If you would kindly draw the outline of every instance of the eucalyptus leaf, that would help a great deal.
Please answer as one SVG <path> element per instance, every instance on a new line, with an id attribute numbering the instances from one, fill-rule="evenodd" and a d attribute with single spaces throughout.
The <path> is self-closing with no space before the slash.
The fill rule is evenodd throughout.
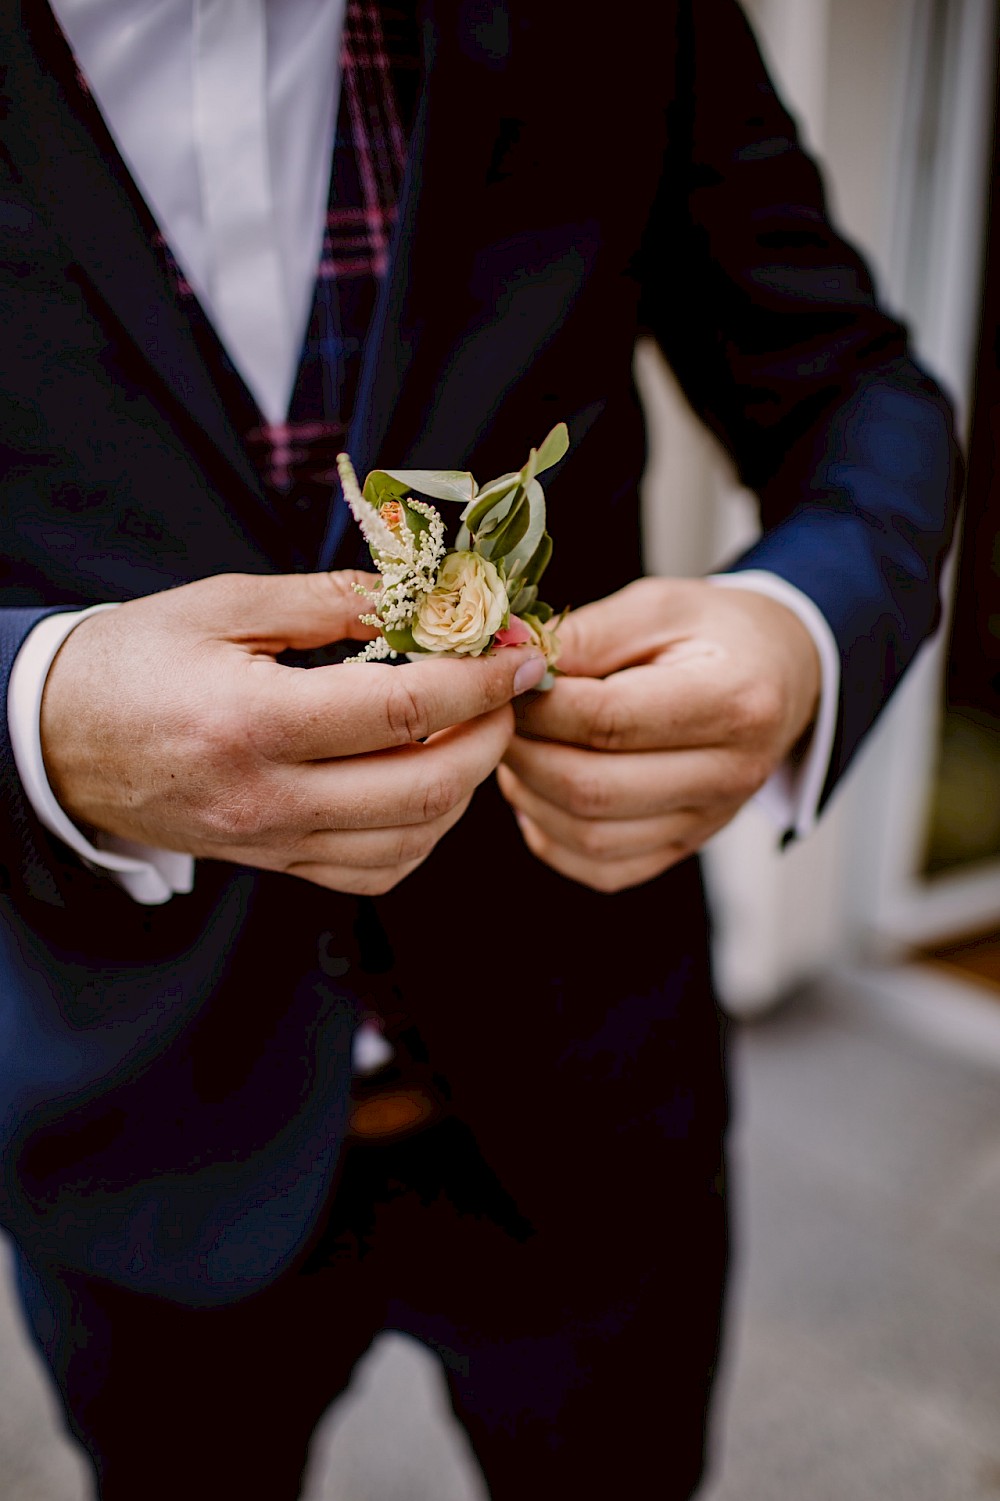
<path id="1" fill-rule="evenodd" d="M 384 472 L 389 478 L 404 485 L 407 493 L 411 490 L 435 499 L 467 504 L 476 497 L 476 485 L 471 473 L 463 471 L 431 470 L 393 470 Z"/>
<path id="2" fill-rule="evenodd" d="M 569 448 L 568 428 L 565 422 L 560 422 L 550 431 L 537 451 L 534 473 L 538 474 L 551 467 L 563 457 Z"/>
<path id="3" fill-rule="evenodd" d="M 490 537 L 484 549 L 494 561 L 505 556 L 521 541 L 529 527 L 531 519 L 531 507 L 527 495 L 523 494 L 514 504 L 507 515 Z"/>
<path id="4" fill-rule="evenodd" d="M 543 601 L 537 600 L 533 605 L 530 612 L 533 618 L 541 624 L 545 624 L 552 619 L 554 612 L 552 607 Z"/>
<path id="5" fill-rule="evenodd" d="M 527 527 L 515 547 L 509 549 L 508 567 L 513 567 L 518 561 L 526 565 L 536 552 L 545 529 L 545 505 L 544 494 L 538 481 L 533 479 L 528 483 L 526 492 L 530 511 L 530 519 Z M 537 582 L 537 579 L 529 578 L 527 582 Z"/>
<path id="6" fill-rule="evenodd" d="M 525 582 L 538 584 L 552 556 L 553 546 L 552 538 L 547 531 L 543 531 L 534 552 L 524 570 L 524 578 Z"/>
<path id="7" fill-rule="evenodd" d="M 477 495 L 475 503 L 463 513 L 463 519 L 471 534 L 478 536 L 485 530 L 492 530 L 510 510 L 516 502 L 521 489 L 519 476 L 514 475 L 511 483 L 502 488 L 490 489 Z M 488 527 L 488 520 L 493 523 Z"/>
<path id="8" fill-rule="evenodd" d="M 512 491 L 520 482 L 520 472 L 512 472 L 496 478 L 477 490 L 472 500 L 470 500 L 462 514 L 461 520 L 467 522 L 474 506 L 488 498 L 505 495 Z"/>
<path id="9" fill-rule="evenodd" d="M 376 507 L 388 500 L 401 500 L 409 493 L 409 487 L 395 479 L 386 471 L 372 471 L 367 475 L 362 493 L 365 499 Z"/>
<path id="10" fill-rule="evenodd" d="M 522 585 L 509 600 L 510 613 L 520 616 L 525 612 L 532 610 L 537 600 L 538 590 L 536 585 Z"/>

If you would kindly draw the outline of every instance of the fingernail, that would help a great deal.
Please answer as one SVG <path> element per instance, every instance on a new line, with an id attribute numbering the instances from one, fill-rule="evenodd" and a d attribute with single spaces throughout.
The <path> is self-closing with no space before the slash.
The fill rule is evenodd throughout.
<path id="1" fill-rule="evenodd" d="M 515 675 L 513 684 L 514 694 L 518 695 L 527 691 L 536 686 L 540 682 L 546 671 L 546 659 L 540 654 L 533 654 L 520 665 Z"/>

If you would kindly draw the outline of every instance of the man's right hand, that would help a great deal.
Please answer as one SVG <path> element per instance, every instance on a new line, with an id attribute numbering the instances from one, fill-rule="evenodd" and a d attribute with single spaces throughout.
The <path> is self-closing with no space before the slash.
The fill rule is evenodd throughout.
<path id="1" fill-rule="evenodd" d="M 149 596 L 88 617 L 65 640 L 46 679 L 41 718 L 43 756 L 52 789 L 68 815 L 82 825 L 151 846 L 293 874 L 334 890 L 372 895 L 385 892 L 416 868 L 463 813 L 475 789 L 497 766 L 514 731 L 510 699 L 536 685 L 546 669 L 540 653 L 512 647 L 480 659 L 430 659 L 391 670 L 372 665 L 295 668 L 275 662 L 277 654 L 375 634 L 357 619 L 364 606 L 351 584 L 375 582 L 369 575 L 341 573 L 268 577 L 224 575 Z"/>

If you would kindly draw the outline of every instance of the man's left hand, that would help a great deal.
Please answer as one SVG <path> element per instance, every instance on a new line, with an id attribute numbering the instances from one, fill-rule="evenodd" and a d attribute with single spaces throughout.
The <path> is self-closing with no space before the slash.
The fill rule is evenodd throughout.
<path id="1" fill-rule="evenodd" d="M 699 581 L 646 578 L 570 614 L 560 628 L 562 674 L 548 693 L 527 696 L 517 703 L 518 730 L 497 773 L 501 790 L 516 811 L 527 846 L 558 873 L 600 891 L 613 892 L 648 881 L 696 850 L 727 823 L 801 741 L 816 714 L 821 682 L 819 657 L 808 630 L 791 610 L 767 596 Z"/>

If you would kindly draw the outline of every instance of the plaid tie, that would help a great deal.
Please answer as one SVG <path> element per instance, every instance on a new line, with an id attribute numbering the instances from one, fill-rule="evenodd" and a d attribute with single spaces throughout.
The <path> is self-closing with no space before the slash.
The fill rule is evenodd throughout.
<path id="1" fill-rule="evenodd" d="M 300 560 L 309 565 L 324 533 L 336 478 L 335 460 L 350 425 L 368 328 L 381 279 L 386 272 L 419 77 L 418 47 L 414 17 L 405 0 L 395 6 L 372 0 L 348 0 L 341 51 L 342 82 L 333 151 L 327 220 L 310 317 L 288 417 L 284 423 L 265 423 L 253 398 L 227 356 L 162 235 L 156 241 L 207 360 L 273 505 L 288 516 Z"/>
<path id="2" fill-rule="evenodd" d="M 406 141 L 417 83 L 416 39 L 412 16 L 372 0 L 348 0 L 341 53 L 342 89 L 333 153 L 330 202 L 310 321 L 287 423 L 254 423 L 245 433 L 249 450 L 272 499 L 294 506 L 299 515 L 296 528 L 299 544 L 315 547 L 321 538 L 336 476 L 335 459 L 344 442 L 353 412 L 365 342 L 381 279 L 386 273 L 406 155 Z"/>

